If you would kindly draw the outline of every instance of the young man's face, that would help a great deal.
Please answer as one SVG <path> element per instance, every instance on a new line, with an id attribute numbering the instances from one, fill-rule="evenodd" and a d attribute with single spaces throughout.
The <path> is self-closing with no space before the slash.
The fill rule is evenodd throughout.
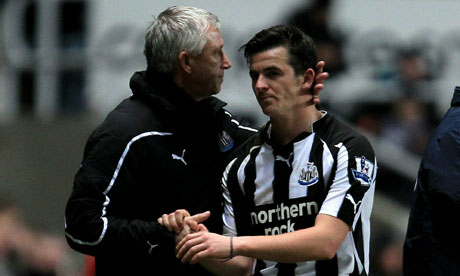
<path id="1" fill-rule="evenodd" d="M 294 113 L 297 109 L 305 106 L 305 95 L 302 91 L 302 86 L 304 83 L 304 74 L 296 75 L 292 67 L 289 63 L 289 55 L 286 47 L 278 47 L 255 54 L 250 57 L 250 76 L 252 80 L 252 87 L 258 102 L 265 114 L 271 117 L 282 116 L 287 116 Z"/>
<path id="2" fill-rule="evenodd" d="M 199 56 L 190 58 L 193 66 L 192 77 L 195 88 L 194 97 L 199 98 L 204 98 L 217 93 L 221 90 L 221 86 L 224 76 L 224 70 L 231 68 L 231 63 L 227 56 L 223 50 L 223 40 L 221 35 L 219 29 L 215 27 L 211 27 L 207 33 L 208 40 L 204 47 L 202 52 Z"/>

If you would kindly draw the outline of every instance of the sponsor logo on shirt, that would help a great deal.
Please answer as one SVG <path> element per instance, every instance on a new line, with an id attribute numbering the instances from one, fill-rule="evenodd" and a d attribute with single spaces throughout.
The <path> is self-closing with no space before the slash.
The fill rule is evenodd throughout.
<path id="1" fill-rule="evenodd" d="M 355 157 L 356 165 L 356 169 L 352 169 L 352 173 L 354 178 L 359 181 L 362 185 L 368 186 L 373 181 L 372 176 L 372 175 L 374 171 L 374 164 L 368 160 L 363 156 L 359 157 Z"/>
<path id="2" fill-rule="evenodd" d="M 292 232 L 298 229 L 305 228 L 313 225 L 315 216 L 319 211 L 320 205 L 314 200 L 306 201 L 307 198 L 303 197 L 289 200 L 284 202 L 257 206 L 255 210 L 250 213 L 251 224 L 256 228 L 258 233 L 266 235 L 276 235 L 284 233 Z"/>

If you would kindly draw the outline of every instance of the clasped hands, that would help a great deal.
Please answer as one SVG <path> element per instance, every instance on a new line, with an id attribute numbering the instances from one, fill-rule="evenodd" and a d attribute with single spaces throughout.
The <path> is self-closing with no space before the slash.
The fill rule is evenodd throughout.
<path id="1" fill-rule="evenodd" d="M 174 231 L 176 234 L 176 257 L 184 263 L 194 264 L 205 258 L 215 258 L 224 261 L 232 257 L 233 254 L 230 242 L 230 237 L 224 236 L 209 232 L 205 225 L 201 224 L 211 215 L 209 211 L 197 214 L 192 217 L 187 210 L 181 209 L 169 214 L 163 214 L 162 217 L 158 218 L 158 222 L 170 231 Z"/>

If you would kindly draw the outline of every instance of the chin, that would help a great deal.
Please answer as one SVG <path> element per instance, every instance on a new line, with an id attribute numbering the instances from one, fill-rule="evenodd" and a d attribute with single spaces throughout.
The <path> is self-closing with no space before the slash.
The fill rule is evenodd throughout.
<path id="1" fill-rule="evenodd" d="M 213 95 L 220 93 L 221 89 L 220 85 L 219 87 L 216 87 L 216 88 L 211 91 L 213 91 L 212 94 Z"/>
<path id="2" fill-rule="evenodd" d="M 271 105 L 264 103 L 259 102 L 259 106 L 260 106 L 263 113 L 269 116 L 273 111 L 272 105 Z"/>
<path id="3" fill-rule="evenodd" d="M 268 108 L 262 108 L 262 112 L 266 115 L 270 117 L 271 113 L 272 115 L 272 110 L 271 110 Z"/>

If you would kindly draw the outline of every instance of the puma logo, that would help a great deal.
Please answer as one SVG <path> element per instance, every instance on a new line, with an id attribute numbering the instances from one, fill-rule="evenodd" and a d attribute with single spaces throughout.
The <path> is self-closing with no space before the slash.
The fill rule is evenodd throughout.
<path id="1" fill-rule="evenodd" d="M 186 150 L 184 149 L 182 153 L 182 156 L 179 156 L 175 154 L 172 154 L 172 158 L 175 160 L 179 160 L 183 162 L 186 166 L 187 164 L 184 158 L 185 152 Z"/>
<path id="2" fill-rule="evenodd" d="M 353 197 L 349 194 L 347 194 L 346 197 L 353 205 L 354 207 L 354 214 L 356 214 L 357 210 L 357 206 L 363 201 L 360 201 L 356 203 L 355 202 Z"/>
<path id="3" fill-rule="evenodd" d="M 288 158 L 285 158 L 279 155 L 276 156 L 275 161 L 281 161 L 286 163 L 288 167 L 291 167 L 290 160 L 293 154 L 292 152 L 291 152 Z"/>
<path id="4" fill-rule="evenodd" d="M 147 243 L 150 247 L 148 251 L 148 252 L 150 255 L 152 251 L 156 246 L 157 248 L 158 244 L 152 245 L 148 240 Z"/>

